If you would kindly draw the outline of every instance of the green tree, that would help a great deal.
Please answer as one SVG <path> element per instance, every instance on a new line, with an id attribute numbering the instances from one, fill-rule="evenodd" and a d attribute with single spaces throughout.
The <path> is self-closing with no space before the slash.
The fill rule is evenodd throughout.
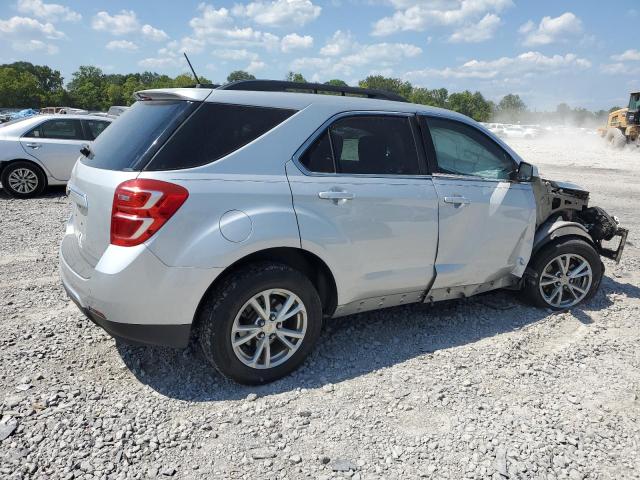
<path id="1" fill-rule="evenodd" d="M 301 73 L 289 71 L 286 77 L 285 76 L 285 81 L 300 83 L 308 83 L 304 76 Z"/>
<path id="2" fill-rule="evenodd" d="M 468 116 L 477 121 L 488 121 L 493 113 L 492 108 L 492 104 L 485 99 L 480 92 L 473 93 L 466 89 L 464 92 L 451 94 L 448 99 L 448 106 L 450 109 Z"/>
<path id="3" fill-rule="evenodd" d="M 197 83 L 192 76 L 188 74 L 182 74 L 175 77 L 173 81 L 171 86 L 176 88 L 185 87 L 192 87 Z M 202 79 L 199 80 L 204 83 Z"/>
<path id="4" fill-rule="evenodd" d="M 235 70 L 230 73 L 227 77 L 227 83 L 231 83 L 236 81 L 245 80 L 255 80 L 256 78 L 255 76 L 245 71 L 241 70 Z"/>
<path id="5" fill-rule="evenodd" d="M 106 84 L 104 75 L 101 69 L 97 67 L 84 65 L 79 67 L 78 71 L 74 72 L 72 76 L 72 80 L 67 87 L 74 104 L 80 108 L 91 110 L 102 110 L 108 108 L 109 104 L 106 93 Z"/>
<path id="6" fill-rule="evenodd" d="M 514 122 L 521 119 L 523 114 L 527 111 L 527 107 L 524 101 L 516 94 L 508 94 L 501 99 L 497 107 L 497 113 L 506 119 L 510 122 Z"/>
<path id="7" fill-rule="evenodd" d="M 323 83 L 326 85 L 328 85 L 342 87 L 347 87 L 348 85 L 345 81 L 338 79 L 332 79 Z"/>
<path id="8" fill-rule="evenodd" d="M 414 103 L 443 108 L 447 108 L 448 93 L 447 89 L 443 88 L 431 90 L 424 88 L 414 87 L 409 98 L 410 102 Z"/>
<path id="9" fill-rule="evenodd" d="M 38 80 L 34 75 L 26 71 L 20 71 L 10 67 L 0 66 L 0 103 L 3 107 L 14 108 L 40 107 L 41 93 Z"/>
<path id="10" fill-rule="evenodd" d="M 370 75 L 358 83 L 361 88 L 366 88 L 391 92 L 398 94 L 409 100 L 413 89 L 411 83 L 407 81 L 402 81 L 401 79 L 385 77 L 381 75 Z"/>
<path id="11" fill-rule="evenodd" d="M 35 107 L 45 106 L 53 104 L 59 104 L 65 95 L 63 84 L 63 78 L 58 70 L 53 70 L 49 67 L 45 65 L 34 65 L 29 62 L 20 61 L 5 65 L 1 65 L 0 68 L 7 67 L 12 68 L 20 74 L 27 73 L 36 78 L 38 94 L 38 100 L 34 99 L 31 105 Z"/>

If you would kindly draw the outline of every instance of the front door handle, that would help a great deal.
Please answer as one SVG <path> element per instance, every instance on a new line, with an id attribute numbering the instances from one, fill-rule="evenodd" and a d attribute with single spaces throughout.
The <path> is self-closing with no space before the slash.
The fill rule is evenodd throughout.
<path id="1" fill-rule="evenodd" d="M 462 196 L 445 196 L 444 199 L 444 203 L 446 203 L 456 205 L 465 205 L 470 204 L 470 201 L 466 198 Z"/>
<path id="2" fill-rule="evenodd" d="M 33 149 L 37 149 L 41 147 L 41 144 L 37 143 L 27 143 L 26 146 Z"/>
<path id="3" fill-rule="evenodd" d="M 341 200 L 351 200 L 355 198 L 355 195 L 352 193 L 344 191 L 333 191 L 329 191 L 319 192 L 318 195 L 320 199 L 325 199 L 338 201 Z"/>

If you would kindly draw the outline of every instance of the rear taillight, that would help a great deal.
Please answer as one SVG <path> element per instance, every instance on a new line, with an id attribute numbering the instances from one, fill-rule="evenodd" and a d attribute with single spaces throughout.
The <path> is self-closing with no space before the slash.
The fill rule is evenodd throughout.
<path id="1" fill-rule="evenodd" d="M 189 194 L 185 187 L 162 181 L 150 179 L 136 179 L 123 182 L 116 189 L 114 195 L 111 220 L 111 231 L 110 240 L 111 244 L 121 246 L 133 246 L 143 243 L 158 231 L 166 221 L 170 219 L 186 200 Z"/>

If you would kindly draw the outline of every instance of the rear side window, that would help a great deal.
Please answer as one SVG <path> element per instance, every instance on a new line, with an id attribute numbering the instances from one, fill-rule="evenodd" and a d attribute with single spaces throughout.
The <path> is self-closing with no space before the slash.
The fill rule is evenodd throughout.
<path id="1" fill-rule="evenodd" d="M 69 119 L 57 119 L 55 120 L 49 120 L 44 122 L 26 134 L 27 137 L 52 139 L 83 140 L 83 135 L 81 125 L 79 120 Z"/>
<path id="2" fill-rule="evenodd" d="M 85 120 L 84 122 L 88 141 L 89 140 L 94 140 L 109 126 L 110 122 L 99 120 Z"/>
<path id="3" fill-rule="evenodd" d="M 326 173 L 334 173 L 335 170 L 331 145 L 328 132 L 326 130 L 309 148 L 300 159 L 301 163 L 311 172 Z"/>
<path id="4" fill-rule="evenodd" d="M 188 116 L 197 107 L 197 103 L 186 101 L 139 101 L 121 115 L 92 143 L 91 148 L 93 154 L 90 158 L 82 157 L 81 161 L 89 166 L 102 169 L 127 171 L 136 170 L 141 170 L 166 139 Z"/>
<path id="5" fill-rule="evenodd" d="M 228 155 L 254 140 L 275 127 L 294 114 L 295 110 L 225 104 L 204 103 L 193 115 L 170 139 L 152 160 L 146 170 L 169 170 L 190 168 L 208 164 Z"/>

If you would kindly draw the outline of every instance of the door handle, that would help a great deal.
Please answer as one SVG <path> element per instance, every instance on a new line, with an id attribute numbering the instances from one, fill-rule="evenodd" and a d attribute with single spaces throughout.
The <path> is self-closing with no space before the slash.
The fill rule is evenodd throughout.
<path id="1" fill-rule="evenodd" d="M 41 147 L 41 144 L 37 143 L 27 143 L 26 146 L 33 149 L 37 149 Z"/>
<path id="2" fill-rule="evenodd" d="M 319 192 L 318 195 L 320 199 L 325 199 L 337 201 L 344 200 L 351 200 L 355 198 L 355 195 L 352 193 L 344 191 L 326 191 L 322 192 Z"/>
<path id="3" fill-rule="evenodd" d="M 462 196 L 445 196 L 443 200 L 444 200 L 444 204 L 445 203 L 456 205 L 465 205 L 470 204 L 470 201 L 466 198 Z"/>

